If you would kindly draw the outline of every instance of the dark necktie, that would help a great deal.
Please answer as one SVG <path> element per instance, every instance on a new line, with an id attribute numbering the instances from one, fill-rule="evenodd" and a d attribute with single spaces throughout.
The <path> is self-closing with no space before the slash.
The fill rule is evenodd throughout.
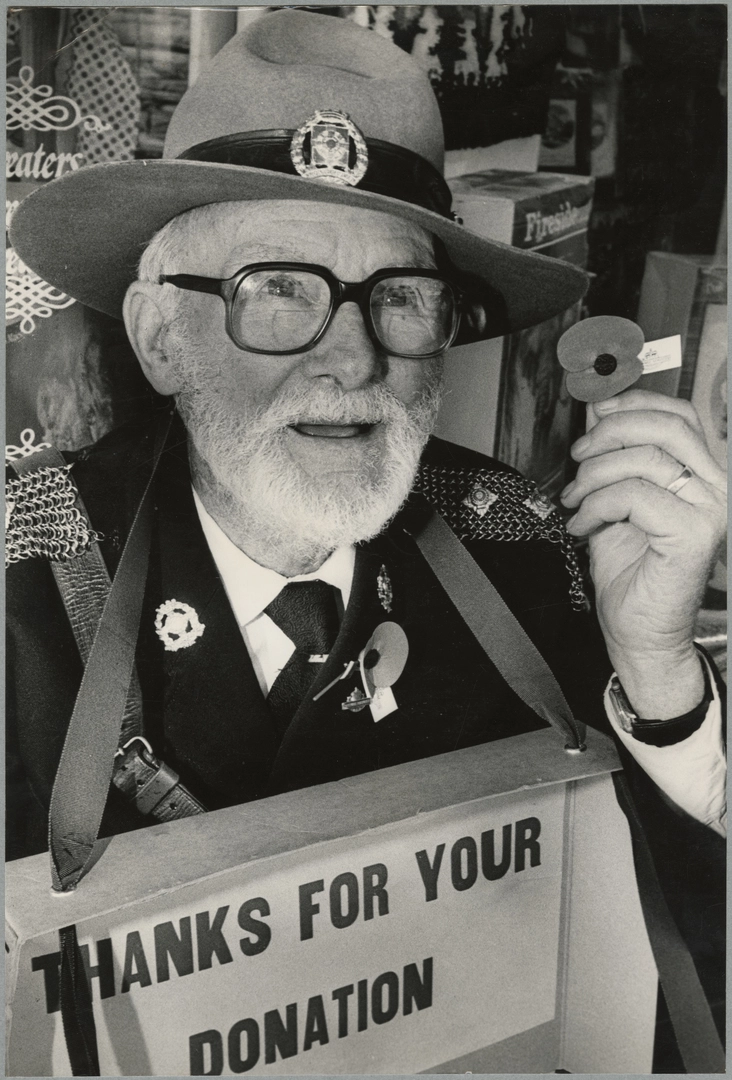
<path id="1" fill-rule="evenodd" d="M 281 736 L 305 697 L 319 669 L 318 663 L 309 662 L 310 655 L 327 655 L 331 650 L 338 632 L 339 620 L 334 587 L 322 581 L 289 582 L 274 600 L 263 610 L 295 645 L 295 651 L 273 683 L 267 699 L 268 706 Z"/>

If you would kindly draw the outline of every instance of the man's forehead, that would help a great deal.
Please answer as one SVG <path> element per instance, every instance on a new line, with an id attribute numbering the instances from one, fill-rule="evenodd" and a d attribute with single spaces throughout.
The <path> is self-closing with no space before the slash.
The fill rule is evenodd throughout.
<path id="1" fill-rule="evenodd" d="M 206 273 L 233 273 L 247 260 L 335 261 L 350 249 L 370 252 L 378 262 L 382 256 L 388 262 L 433 261 L 433 239 L 424 229 L 396 216 L 373 210 L 333 204 L 295 200 L 271 200 L 221 204 L 207 209 L 206 215 L 193 230 L 197 256 L 207 262 Z"/>

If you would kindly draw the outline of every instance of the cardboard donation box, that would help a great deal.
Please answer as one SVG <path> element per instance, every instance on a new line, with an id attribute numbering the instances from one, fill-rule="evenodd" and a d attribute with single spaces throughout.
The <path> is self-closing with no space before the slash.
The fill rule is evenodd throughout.
<path id="1" fill-rule="evenodd" d="M 559 336 L 580 317 L 580 304 L 539 325 L 506 337 L 451 349 L 445 365 L 445 394 L 436 434 L 515 466 L 550 496 L 563 486 L 575 405 L 565 390 L 563 373 L 555 355 Z M 467 229 L 482 236 L 567 261 L 583 268 L 587 265 L 587 229 L 591 210 L 594 182 L 591 177 L 489 170 L 452 179 L 453 207 Z"/>
<path id="2" fill-rule="evenodd" d="M 590 731 L 586 753 L 567 754 L 554 730 L 545 730 L 114 838 L 93 870 L 70 896 L 51 895 L 48 859 L 42 855 L 8 865 L 8 992 L 7 1073 L 24 1076 L 70 1075 L 59 1006 L 59 928 L 75 922 L 92 990 L 102 1075 L 327 1074 L 443 1072 L 651 1072 L 657 980 L 638 900 L 626 822 L 616 802 L 610 772 L 619 766 L 611 741 Z"/>

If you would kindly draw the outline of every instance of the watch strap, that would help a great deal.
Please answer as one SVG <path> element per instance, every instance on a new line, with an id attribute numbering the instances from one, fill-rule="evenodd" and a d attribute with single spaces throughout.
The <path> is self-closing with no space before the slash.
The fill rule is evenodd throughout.
<path id="1" fill-rule="evenodd" d="M 623 730 L 632 735 L 636 740 L 645 744 L 660 747 L 673 745 L 686 739 L 700 728 L 706 717 L 710 706 L 714 698 L 708 664 L 704 657 L 700 657 L 704 676 L 704 694 L 701 701 L 691 710 L 680 716 L 663 720 L 645 719 L 638 717 L 628 699 L 617 675 L 613 675 L 610 686 L 609 695 L 617 718 Z"/>

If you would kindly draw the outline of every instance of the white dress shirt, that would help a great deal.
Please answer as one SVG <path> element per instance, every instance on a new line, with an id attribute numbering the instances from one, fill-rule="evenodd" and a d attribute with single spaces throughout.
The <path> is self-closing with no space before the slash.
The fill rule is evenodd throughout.
<path id="1" fill-rule="evenodd" d="M 295 645 L 264 611 L 289 581 L 323 580 L 339 590 L 344 610 L 349 600 L 355 563 L 354 547 L 339 548 L 313 573 L 287 578 L 254 562 L 230 540 L 205 509 L 194 489 L 194 499 L 203 531 L 239 626 L 263 694 L 267 695 L 275 679 L 295 650 Z M 726 769 L 722 733 L 722 710 L 714 679 L 710 675 L 714 699 L 700 728 L 685 740 L 667 747 L 657 747 L 640 742 L 621 730 L 605 693 L 605 709 L 613 728 L 638 763 L 671 800 L 692 816 L 721 834 L 726 836 Z"/>
<path id="2" fill-rule="evenodd" d="M 255 562 L 232 542 L 205 509 L 194 489 L 194 499 L 203 531 L 249 653 L 261 689 L 266 698 L 277 676 L 295 651 L 294 644 L 264 610 L 290 581 L 322 580 L 339 590 L 342 614 L 349 601 L 355 562 L 355 549 L 349 546 L 336 549 L 316 572 L 287 578 Z"/>
<path id="3" fill-rule="evenodd" d="M 609 701 L 609 685 L 605 692 L 605 709 L 615 732 L 641 767 L 670 799 L 692 816 L 723 836 L 726 836 L 726 757 L 722 734 L 722 707 L 713 675 L 710 670 L 709 676 L 713 697 L 705 719 L 698 729 L 684 740 L 665 747 L 657 747 L 640 742 L 621 728 Z"/>

